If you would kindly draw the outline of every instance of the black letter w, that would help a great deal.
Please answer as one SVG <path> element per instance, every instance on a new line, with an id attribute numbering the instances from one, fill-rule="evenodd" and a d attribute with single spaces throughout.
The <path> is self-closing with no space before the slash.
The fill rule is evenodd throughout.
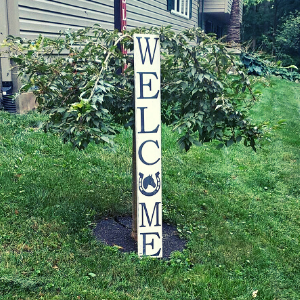
<path id="1" fill-rule="evenodd" d="M 137 37 L 139 45 L 140 54 L 141 56 L 142 64 L 144 64 L 146 59 L 147 53 L 148 51 L 149 55 L 150 63 L 152 65 L 154 58 L 157 45 L 158 39 L 159 38 L 155 38 L 156 42 L 155 41 L 155 46 L 152 57 L 151 55 L 149 43 L 149 37 L 145 37 L 147 45 L 146 48 L 144 56 L 143 55 L 142 50 L 141 43 L 140 41 L 141 37 Z"/>

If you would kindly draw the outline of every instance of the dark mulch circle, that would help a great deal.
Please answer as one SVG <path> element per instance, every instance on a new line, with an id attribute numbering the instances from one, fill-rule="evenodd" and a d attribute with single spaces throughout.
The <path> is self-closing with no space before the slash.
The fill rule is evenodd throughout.
<path id="1" fill-rule="evenodd" d="M 97 224 L 93 232 L 97 240 L 98 240 L 110 246 L 117 246 L 121 251 L 126 252 L 137 252 L 137 244 L 131 237 L 132 221 L 132 217 L 118 217 L 114 218 L 109 218 L 100 220 Z M 163 257 L 168 258 L 173 251 L 182 251 L 185 247 L 186 241 L 180 238 L 177 230 L 175 226 L 163 222 Z"/>

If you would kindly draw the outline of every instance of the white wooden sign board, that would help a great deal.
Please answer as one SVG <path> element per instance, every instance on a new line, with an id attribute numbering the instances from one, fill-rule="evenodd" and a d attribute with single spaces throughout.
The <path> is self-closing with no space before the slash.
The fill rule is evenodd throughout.
<path id="1" fill-rule="evenodd" d="M 161 102 L 160 79 L 160 44 L 159 37 L 155 35 L 137 34 L 134 37 L 134 60 L 135 94 L 135 123 L 136 145 L 137 206 L 137 222 L 138 256 L 145 256 L 162 257 L 162 208 L 161 151 Z"/>

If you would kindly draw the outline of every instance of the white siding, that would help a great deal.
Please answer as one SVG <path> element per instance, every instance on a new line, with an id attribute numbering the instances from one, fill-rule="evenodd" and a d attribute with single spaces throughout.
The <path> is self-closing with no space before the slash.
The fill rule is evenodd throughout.
<path id="1" fill-rule="evenodd" d="M 78 29 L 87 26 L 91 26 L 97 23 L 101 24 L 103 28 L 114 30 L 114 0 L 18 0 L 20 32 L 21 37 L 34 38 L 41 33 L 47 36 L 55 36 L 60 30 L 73 29 Z M 202 3 L 202 0 L 193 0 L 192 11 L 192 18 L 188 19 L 172 14 L 167 8 L 167 0 L 127 0 L 127 28 L 130 29 L 137 27 L 163 26 L 171 25 L 174 30 L 177 31 L 199 25 L 198 20 L 198 5 Z M 229 15 L 231 10 L 232 0 L 204 0 L 204 13 L 209 13 L 213 14 L 218 13 Z M 242 2 L 241 4 L 241 18 L 242 16 Z"/>
<path id="2" fill-rule="evenodd" d="M 204 13 L 228 13 L 228 5 L 227 0 L 204 0 Z M 232 3 L 232 0 L 228 0 L 228 1 L 229 2 L 231 1 Z M 231 9 L 231 4 L 229 8 L 230 9 Z M 230 14 L 230 10 L 229 9 L 229 11 Z"/>
<path id="3" fill-rule="evenodd" d="M 204 13 L 225 13 L 230 14 L 233 0 L 204 0 Z M 240 0 L 240 14 L 242 14 L 243 6 L 243 0 Z"/>
<path id="4" fill-rule="evenodd" d="M 173 14 L 167 10 L 167 0 L 127 0 L 127 29 L 131 29 L 137 27 L 165 26 L 171 25 L 173 30 L 180 31 L 186 28 L 198 27 L 198 0 L 193 0 L 192 11 L 192 19 L 187 19 Z"/>
<path id="5" fill-rule="evenodd" d="M 56 36 L 60 30 L 73 29 L 77 29 L 93 25 L 96 23 L 100 23 L 104 29 L 114 29 L 114 0 L 18 0 L 20 28 L 20 36 L 28 38 L 36 38 L 40 33 L 49 36 Z"/>

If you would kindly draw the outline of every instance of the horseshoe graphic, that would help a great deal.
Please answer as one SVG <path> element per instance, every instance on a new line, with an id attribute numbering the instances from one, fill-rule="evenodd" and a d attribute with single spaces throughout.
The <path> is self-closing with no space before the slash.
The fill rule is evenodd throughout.
<path id="1" fill-rule="evenodd" d="M 152 176 L 152 175 L 147 176 L 143 181 L 144 176 L 145 175 L 140 172 L 139 175 L 139 189 L 142 194 L 146 196 L 154 196 L 160 190 L 161 184 L 160 177 L 159 179 L 160 172 L 155 173 L 157 183 L 155 184 L 154 180 Z M 144 189 L 147 189 L 149 185 L 150 185 L 156 189 L 152 192 L 148 192 Z"/>

